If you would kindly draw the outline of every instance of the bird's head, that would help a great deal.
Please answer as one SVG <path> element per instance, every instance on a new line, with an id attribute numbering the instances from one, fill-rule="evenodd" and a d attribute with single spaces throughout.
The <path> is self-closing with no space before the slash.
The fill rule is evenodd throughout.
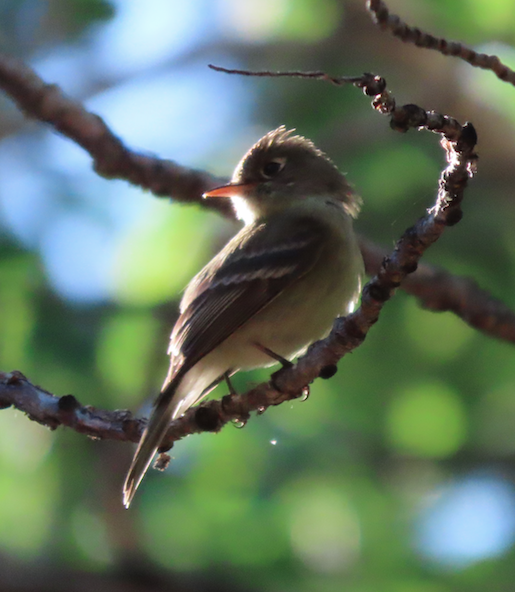
<path id="1" fill-rule="evenodd" d="M 352 191 L 344 176 L 326 155 L 309 140 L 299 135 L 293 135 L 293 131 L 281 126 L 262 137 L 244 156 L 235 169 L 230 183 L 205 193 L 203 197 L 231 197 L 239 218 L 247 223 L 276 212 L 284 210 L 300 200 L 321 198 L 333 200 L 343 206 L 350 215 L 356 215 L 359 209 L 359 200 Z"/>

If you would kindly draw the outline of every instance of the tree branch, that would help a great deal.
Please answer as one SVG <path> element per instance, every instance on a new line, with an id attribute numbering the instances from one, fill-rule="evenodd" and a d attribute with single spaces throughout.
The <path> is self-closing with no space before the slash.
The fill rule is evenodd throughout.
<path id="1" fill-rule="evenodd" d="M 66 96 L 57 85 L 45 83 L 27 64 L 13 57 L 0 54 L 0 88 L 13 99 L 26 116 L 48 123 L 57 131 L 85 149 L 93 159 L 94 170 L 100 175 L 109 179 L 122 179 L 148 190 L 157 196 L 171 197 L 183 202 L 199 202 L 203 193 L 210 188 L 222 184 L 224 180 L 205 172 L 184 167 L 172 161 L 136 152 L 128 148 L 109 128 L 102 118 L 86 110 L 82 104 Z M 227 215 L 233 215 L 230 206 L 222 200 L 214 200 L 203 201 L 203 207 L 214 208 Z"/>
<path id="2" fill-rule="evenodd" d="M 0 409 L 5 409 L 12 406 L 27 414 L 30 419 L 53 430 L 62 425 L 94 438 L 138 442 L 144 425 L 144 420 L 134 419 L 129 411 L 109 411 L 99 410 L 89 406 L 82 406 L 73 395 L 55 396 L 41 387 L 32 384 L 19 370 L 7 373 L 0 372 Z"/>
<path id="3" fill-rule="evenodd" d="M 484 290 L 472 279 L 467 277 L 454 275 L 443 269 L 422 262 L 418 267 L 416 272 L 408 276 L 401 285 L 401 289 L 410 295 L 415 296 L 423 308 L 437 312 L 452 312 L 473 328 L 480 330 L 488 336 L 515 343 L 515 314 L 507 305 Z M 382 261 L 388 252 L 364 237 L 359 237 L 360 247 L 364 258 L 367 275 L 374 275 L 380 267 Z"/>
<path id="4" fill-rule="evenodd" d="M 474 67 L 492 71 L 500 79 L 515 86 L 515 72 L 507 66 L 496 56 L 476 52 L 460 43 L 436 37 L 404 22 L 399 16 L 390 14 L 388 7 L 383 0 L 367 0 L 366 5 L 375 23 L 383 30 L 387 30 L 396 37 L 407 43 L 411 43 L 419 47 L 434 50 L 446 56 L 457 57 L 467 62 Z"/>

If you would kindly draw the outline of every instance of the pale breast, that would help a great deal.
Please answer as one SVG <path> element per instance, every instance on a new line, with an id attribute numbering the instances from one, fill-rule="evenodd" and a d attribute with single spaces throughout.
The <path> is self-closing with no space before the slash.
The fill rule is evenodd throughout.
<path id="1" fill-rule="evenodd" d="M 282 293 L 250 320 L 234 334 L 227 345 L 238 360 L 238 367 L 242 369 L 266 365 L 270 365 L 273 361 L 268 359 L 252 345 L 256 341 L 289 360 L 311 343 L 326 336 L 329 332 L 336 317 L 347 314 L 353 309 L 359 294 L 363 269 L 363 263 L 357 242 L 348 220 L 343 221 L 348 227 L 348 232 L 342 233 L 337 224 L 341 224 L 342 220 L 335 219 L 335 228 L 328 227 L 328 241 L 320 258 L 310 271 Z"/>

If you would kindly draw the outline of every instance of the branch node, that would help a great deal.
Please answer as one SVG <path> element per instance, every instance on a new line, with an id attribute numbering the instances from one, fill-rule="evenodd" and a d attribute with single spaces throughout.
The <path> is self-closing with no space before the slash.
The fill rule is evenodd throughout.
<path id="1" fill-rule="evenodd" d="M 371 298 L 379 302 L 386 302 L 391 296 L 391 291 L 388 286 L 382 285 L 377 282 L 373 280 L 365 287 L 366 291 Z"/>
<path id="2" fill-rule="evenodd" d="M 453 208 L 447 215 L 445 220 L 446 226 L 451 227 L 458 223 L 463 217 L 463 211 L 459 208 Z"/>
<path id="3" fill-rule="evenodd" d="M 223 423 L 219 415 L 216 410 L 210 407 L 204 405 L 200 405 L 196 410 L 195 416 L 195 420 L 198 425 L 202 431 L 213 432 L 217 432 L 223 427 Z M 223 398 L 222 400 L 222 408 L 223 406 Z"/>
<path id="4" fill-rule="evenodd" d="M 5 380 L 5 384 L 10 385 L 15 385 L 25 380 L 27 380 L 25 376 L 19 371 L 13 371 L 11 372 L 3 375 L 7 378 Z"/>
<path id="5" fill-rule="evenodd" d="M 337 373 L 338 369 L 336 365 L 337 364 L 331 364 L 326 366 L 322 367 L 319 373 L 319 377 L 326 380 L 331 378 L 332 377 Z"/>
<path id="6" fill-rule="evenodd" d="M 74 412 L 77 409 L 81 407 L 81 406 L 77 399 L 73 395 L 69 394 L 60 397 L 57 404 L 60 411 L 68 413 Z"/>

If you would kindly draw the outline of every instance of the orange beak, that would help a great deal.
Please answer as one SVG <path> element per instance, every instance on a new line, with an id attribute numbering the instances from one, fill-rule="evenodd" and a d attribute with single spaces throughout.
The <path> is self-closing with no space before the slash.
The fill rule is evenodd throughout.
<path id="1" fill-rule="evenodd" d="M 247 194 L 254 188 L 256 184 L 252 183 L 242 184 L 234 184 L 230 183 L 225 185 L 218 187 L 208 191 L 203 194 L 203 198 L 222 197 L 229 198 L 235 196 L 243 196 Z"/>

